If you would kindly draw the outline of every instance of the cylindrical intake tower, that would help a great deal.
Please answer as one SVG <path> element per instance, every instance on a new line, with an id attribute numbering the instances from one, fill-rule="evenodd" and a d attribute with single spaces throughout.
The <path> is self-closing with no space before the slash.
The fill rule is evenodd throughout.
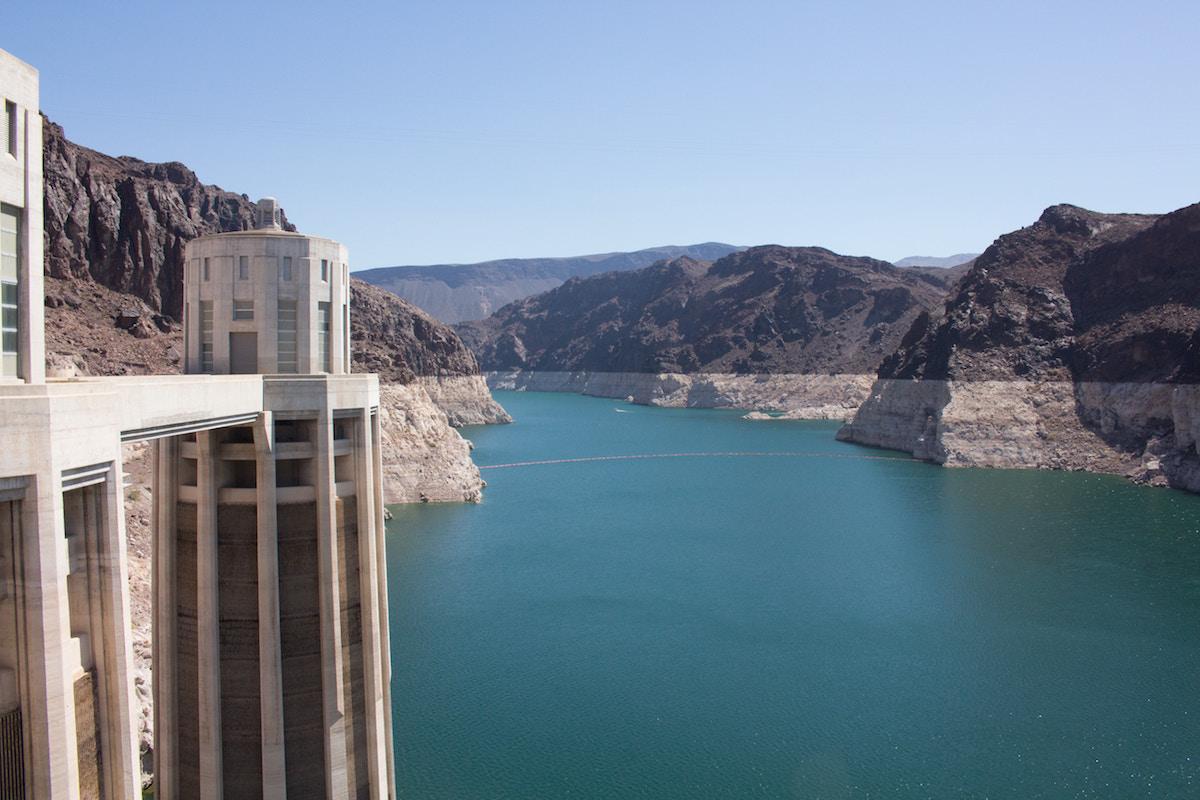
<path id="1" fill-rule="evenodd" d="M 280 226 L 280 212 L 273 197 L 258 202 L 258 225 L 257 229 L 202 236 L 188 243 L 185 252 L 185 371 L 189 373 L 236 374 L 343 374 L 349 372 L 349 273 L 347 248 L 334 240 L 285 231 Z"/>

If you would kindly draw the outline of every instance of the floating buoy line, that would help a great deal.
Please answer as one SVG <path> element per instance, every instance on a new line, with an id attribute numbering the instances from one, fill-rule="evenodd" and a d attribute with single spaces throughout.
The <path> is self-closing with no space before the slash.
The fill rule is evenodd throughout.
<path id="1" fill-rule="evenodd" d="M 702 452 L 627 454 L 536 460 L 477 466 L 481 470 L 492 470 L 549 465 L 617 461 L 626 461 L 680 458 L 764 457 L 840 459 L 846 460 L 901 461 L 910 461 L 915 459 L 901 457 L 857 454 L 843 454 L 815 451 L 710 451 Z"/>

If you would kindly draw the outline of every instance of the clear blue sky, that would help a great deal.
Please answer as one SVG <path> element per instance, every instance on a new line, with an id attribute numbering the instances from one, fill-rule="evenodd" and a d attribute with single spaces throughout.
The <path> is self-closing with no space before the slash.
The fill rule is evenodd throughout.
<path id="1" fill-rule="evenodd" d="M 238 3 L 43 2 L 10 6 L 0 33 L 0 46 L 40 68 L 43 110 L 75 141 L 109 153 L 185 162 L 205 181 L 253 196 L 275 194 L 301 229 L 345 241 L 355 267 L 584 253 L 713 240 L 742 244 L 823 245 L 841 252 L 886 258 L 983 249 L 997 235 L 1033 221 L 1045 206 L 1064 201 L 1104 211 L 1165 211 L 1200 200 L 1200 4 L 1193 2 L 618 2 L 554 2 Z"/>

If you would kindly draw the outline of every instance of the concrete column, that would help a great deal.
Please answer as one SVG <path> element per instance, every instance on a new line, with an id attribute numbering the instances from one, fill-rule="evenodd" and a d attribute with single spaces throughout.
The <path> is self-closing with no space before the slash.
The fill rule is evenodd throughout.
<path id="1" fill-rule="evenodd" d="M 382 682 L 383 668 L 382 651 L 387 645 L 387 631 L 381 628 L 379 600 L 377 589 L 378 554 L 375 534 L 373 451 L 370 409 L 363 408 L 354 424 L 355 479 L 360 573 L 359 585 L 362 620 L 362 637 L 368 764 L 372 799 L 387 800 L 387 760 L 384 707 L 388 697 Z"/>
<path id="2" fill-rule="evenodd" d="M 372 470 L 374 477 L 373 491 L 374 535 L 377 558 L 375 579 L 379 608 L 379 628 L 382 637 L 381 650 L 381 683 L 383 691 L 383 724 L 385 736 L 387 783 L 387 796 L 392 800 L 397 796 L 396 789 L 393 736 L 392 703 L 390 692 L 392 675 L 390 653 L 390 627 L 387 586 L 385 508 L 383 500 L 382 471 L 381 425 L 378 413 L 370 413 L 370 434 L 372 441 Z"/>
<path id="3" fill-rule="evenodd" d="M 217 474 L 217 434 L 210 430 L 197 433 L 198 456 L 197 465 L 197 623 L 200 797 L 204 800 L 221 800 L 223 791 L 220 684 L 220 664 L 217 501 L 218 497 Z"/>
<path id="4" fill-rule="evenodd" d="M 36 108 L 22 108 L 24 140 L 21 147 L 25 175 L 21 238 L 23 266 L 18 287 L 21 319 L 19 329 L 19 372 L 27 383 L 43 383 L 45 379 L 43 190 L 43 157 L 41 116 Z"/>
<path id="5" fill-rule="evenodd" d="M 254 427 L 256 462 L 259 653 L 262 752 L 262 795 L 265 800 L 286 800 L 286 776 L 281 653 L 276 474 L 273 415 L 268 411 L 260 416 Z"/>
<path id="6" fill-rule="evenodd" d="M 23 654 L 23 676 L 26 688 L 22 704 L 28 749 L 27 797 L 72 800 L 79 798 L 78 758 L 72 673 L 66 665 L 67 652 L 64 646 L 70 637 L 69 611 L 65 569 L 60 543 L 64 536 L 61 477 L 52 466 L 48 471 L 37 476 L 22 506 L 21 530 L 23 583 L 20 594 L 24 611 L 24 640 L 27 648 Z"/>
<path id="7" fill-rule="evenodd" d="M 153 637 L 152 641 L 153 665 L 155 792 L 158 800 L 174 800 L 178 795 L 178 778 L 174 767 L 178 763 L 177 714 L 176 630 L 178 602 L 176 592 L 176 557 L 179 445 L 178 437 L 168 437 L 154 442 L 153 527 Z"/>
<path id="8" fill-rule="evenodd" d="M 336 488 L 334 482 L 333 425 L 330 409 L 324 408 L 316 426 L 316 492 L 318 519 L 317 525 L 320 596 L 323 705 L 326 735 L 325 744 L 327 785 L 326 796 L 332 798 L 348 797 L 347 754 L 343 669 L 336 517 Z"/>
<path id="9" fill-rule="evenodd" d="M 133 706 L 134 691 L 131 622 L 128 588 L 129 577 L 124 519 L 122 472 L 119 457 L 112 462 L 105 482 L 95 488 L 94 503 L 88 502 L 87 514 L 97 516 L 86 525 L 91 622 L 90 626 L 97 671 L 100 728 L 104 733 L 100 748 L 105 785 L 112 797 L 137 797 L 141 791 L 138 735 Z"/>

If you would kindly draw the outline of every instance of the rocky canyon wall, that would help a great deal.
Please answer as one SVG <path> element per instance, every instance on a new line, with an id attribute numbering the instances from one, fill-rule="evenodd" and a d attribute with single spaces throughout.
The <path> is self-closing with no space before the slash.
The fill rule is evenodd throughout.
<path id="1" fill-rule="evenodd" d="M 625 399 L 635 403 L 667 407 L 708 408 L 731 408 L 758 411 L 784 412 L 789 418 L 826 419 L 846 419 L 866 399 L 874 378 L 868 374 L 781 374 L 574 372 L 548 372 L 512 370 L 487 373 L 487 382 L 492 389 L 571 392 L 592 396 Z"/>
<path id="2" fill-rule="evenodd" d="M 977 261 L 938 314 L 920 317 L 898 347 L 884 362 L 865 402 L 838 435 L 843 440 L 901 450 L 944 465 L 1081 470 L 1125 475 L 1138 482 L 1200 490 L 1196 445 L 1200 365 L 1200 204 L 1161 216 L 1101 214 L 1069 206 L 1050 207 L 1035 224 L 1001 237 Z"/>

